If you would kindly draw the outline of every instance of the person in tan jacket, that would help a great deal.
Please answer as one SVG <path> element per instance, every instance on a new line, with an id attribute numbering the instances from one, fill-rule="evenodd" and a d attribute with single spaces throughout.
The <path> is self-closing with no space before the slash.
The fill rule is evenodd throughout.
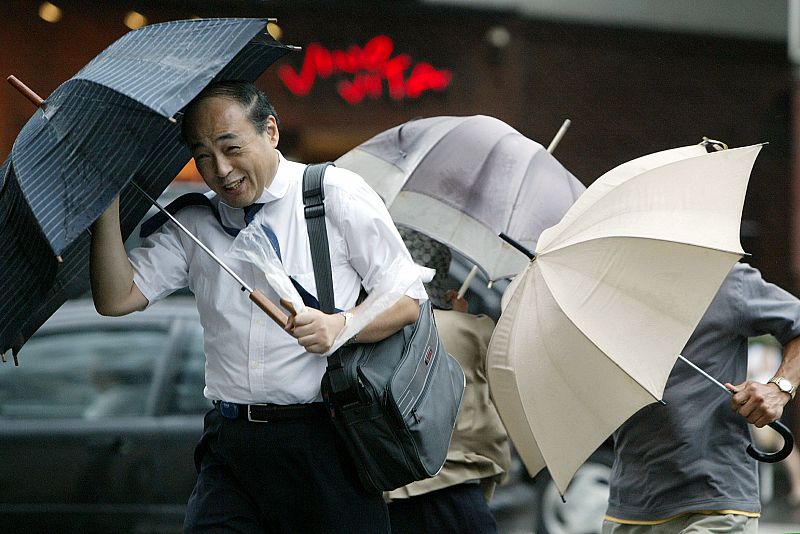
<path id="1" fill-rule="evenodd" d="M 437 476 L 409 484 L 383 495 L 388 502 L 393 534 L 429 532 L 478 533 L 497 533 L 497 525 L 488 505 L 496 485 L 503 478 L 511 463 L 508 437 L 490 396 L 486 370 L 486 353 L 495 324 L 489 316 L 467 313 L 467 301 L 446 286 L 451 254 L 448 247 L 415 231 L 400 227 L 400 232 L 415 262 L 436 270 L 436 275 L 425 286 L 434 309 L 435 320 L 445 350 L 456 358 L 465 372 L 466 386 L 460 412 L 444 466 Z"/>

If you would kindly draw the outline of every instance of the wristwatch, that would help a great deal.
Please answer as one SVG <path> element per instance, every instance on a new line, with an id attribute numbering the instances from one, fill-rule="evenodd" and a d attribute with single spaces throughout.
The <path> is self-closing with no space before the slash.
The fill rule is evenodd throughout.
<path id="1" fill-rule="evenodd" d="M 767 382 L 776 384 L 781 391 L 789 394 L 792 400 L 795 396 L 797 391 L 797 386 L 793 385 L 787 378 L 780 376 L 775 376 Z"/>
<path id="2" fill-rule="evenodd" d="M 344 318 L 344 324 L 343 329 L 346 328 L 347 324 L 353 317 L 353 313 L 348 311 L 339 312 Z M 345 342 L 342 346 L 348 346 L 358 342 L 357 339 L 357 334 L 355 334 Z"/>

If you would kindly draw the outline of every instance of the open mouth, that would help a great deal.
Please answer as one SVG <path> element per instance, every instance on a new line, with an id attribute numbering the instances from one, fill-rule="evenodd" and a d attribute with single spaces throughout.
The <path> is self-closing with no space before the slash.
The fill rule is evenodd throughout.
<path id="1" fill-rule="evenodd" d="M 237 190 L 242 184 L 244 182 L 244 178 L 240 179 L 230 183 L 223 186 L 223 189 L 226 191 L 232 192 Z"/>

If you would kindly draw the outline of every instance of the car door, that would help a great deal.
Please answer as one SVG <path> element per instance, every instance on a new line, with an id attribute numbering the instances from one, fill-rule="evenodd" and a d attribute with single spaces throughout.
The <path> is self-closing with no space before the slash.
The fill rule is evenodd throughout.
<path id="1" fill-rule="evenodd" d="M 212 408 L 212 403 L 203 396 L 205 381 L 205 361 L 202 331 L 197 318 L 187 317 L 176 322 L 172 346 L 162 368 L 155 377 L 156 396 L 152 409 L 158 430 L 152 436 L 152 442 L 141 444 L 158 451 L 150 457 L 151 463 L 152 483 L 149 487 L 149 502 L 154 510 L 160 510 L 161 514 L 153 513 L 148 525 L 141 525 L 139 531 L 161 532 L 180 531 L 187 503 L 197 477 L 194 462 L 194 450 L 202 434 L 204 414 Z"/>
<path id="2" fill-rule="evenodd" d="M 17 529 L 80 532 L 125 530 L 125 518 L 135 518 L 144 512 L 141 495 L 149 495 L 148 487 L 153 483 L 152 462 L 153 449 L 145 444 L 153 442 L 158 426 L 145 412 L 154 394 L 153 375 L 170 344 L 171 324 L 162 322 L 118 321 L 97 322 L 89 319 L 85 324 L 74 324 L 58 329 L 43 329 L 28 341 L 20 354 L 22 366 L 0 365 L 0 524 L 0 530 L 13 531 Z"/>

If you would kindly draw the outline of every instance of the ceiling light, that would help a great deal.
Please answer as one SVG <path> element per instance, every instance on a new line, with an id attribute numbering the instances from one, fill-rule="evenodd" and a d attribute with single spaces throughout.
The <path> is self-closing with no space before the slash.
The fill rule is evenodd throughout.
<path id="1" fill-rule="evenodd" d="M 147 24 L 147 18 L 140 13 L 134 11 L 130 11 L 125 15 L 124 22 L 125 26 L 132 30 L 137 29 Z"/>
<path id="2" fill-rule="evenodd" d="M 62 10 L 57 6 L 49 2 L 44 2 L 40 5 L 38 13 L 41 18 L 46 21 L 52 23 L 59 22 L 62 16 Z"/>

